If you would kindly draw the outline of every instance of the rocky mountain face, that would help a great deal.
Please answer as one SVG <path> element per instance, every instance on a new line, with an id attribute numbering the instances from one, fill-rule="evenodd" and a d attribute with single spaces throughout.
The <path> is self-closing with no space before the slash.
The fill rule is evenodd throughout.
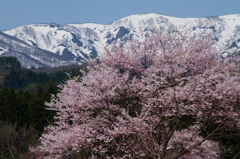
<path id="1" fill-rule="evenodd" d="M 119 40 L 126 41 L 128 37 L 141 38 L 144 33 L 155 30 L 163 30 L 176 29 L 182 31 L 191 31 L 196 34 L 209 33 L 217 36 L 212 40 L 216 40 L 216 45 L 222 49 L 222 53 L 231 52 L 238 50 L 240 50 L 240 15 L 230 15 L 215 17 L 191 18 L 180 18 L 172 17 L 156 14 L 144 14 L 142 15 L 134 15 L 126 17 L 108 25 L 95 24 L 91 23 L 81 24 L 68 24 L 64 25 L 52 24 L 38 24 L 21 26 L 13 29 L 0 32 L 0 56 L 13 56 L 17 57 L 24 67 L 28 68 L 33 67 L 40 67 L 44 66 L 53 67 L 64 65 L 76 64 L 80 64 L 88 60 L 93 59 L 99 56 L 104 52 L 104 48 L 111 44 L 114 41 Z"/>

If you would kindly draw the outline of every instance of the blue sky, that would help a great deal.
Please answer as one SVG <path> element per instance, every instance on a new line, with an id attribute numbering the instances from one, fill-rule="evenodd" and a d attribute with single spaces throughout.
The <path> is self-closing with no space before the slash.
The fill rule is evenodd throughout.
<path id="1" fill-rule="evenodd" d="M 171 16 L 184 18 L 185 17 L 194 17 L 217 16 L 232 14 L 240 14 L 240 0 L 0 0 L 0 30 L 7 30 L 22 25 L 41 23 L 48 23 L 53 22 L 58 24 L 79 23 L 93 22 L 94 23 L 107 24 L 127 16 L 134 14 L 156 13 Z"/>

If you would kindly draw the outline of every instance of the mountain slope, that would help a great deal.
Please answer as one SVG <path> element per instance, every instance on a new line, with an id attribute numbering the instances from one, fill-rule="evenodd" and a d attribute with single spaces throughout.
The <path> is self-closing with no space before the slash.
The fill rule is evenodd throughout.
<path id="1" fill-rule="evenodd" d="M 51 24 L 38 24 L 21 26 L 10 30 L 4 31 L 4 33 L 21 40 L 27 48 L 32 48 L 44 52 L 44 56 L 48 56 L 48 60 L 41 58 L 36 58 L 33 52 L 25 52 L 25 56 L 28 56 L 45 65 L 50 67 L 62 65 L 66 65 L 70 63 L 82 63 L 87 60 L 96 58 L 96 57 L 101 55 L 104 50 L 104 47 L 116 40 L 126 40 L 128 36 L 139 38 L 146 32 L 152 31 L 156 29 L 167 30 L 173 28 L 182 31 L 192 31 L 197 34 L 202 33 L 208 33 L 217 35 L 215 39 L 217 43 L 217 46 L 223 49 L 223 51 L 233 51 L 240 48 L 240 15 L 229 15 L 217 17 L 191 18 L 178 18 L 160 15 L 158 14 L 144 14 L 142 15 L 134 15 L 126 17 L 108 25 L 95 24 L 91 23 L 83 24 L 69 24 L 65 25 Z M 0 48 L 0 54 L 4 52 L 4 55 L 11 54 L 11 51 L 6 52 L 6 50 Z M 54 62 L 53 58 L 58 59 Z M 36 63 L 34 66 L 39 67 Z"/>
<path id="2" fill-rule="evenodd" d="M 2 32 L 0 32 L 0 56 L 13 56 L 17 57 L 20 62 L 21 62 L 23 67 L 28 67 L 26 68 L 35 67 L 39 67 L 48 66 L 53 67 L 61 65 L 72 64 L 69 62 L 63 57 L 51 52 L 32 46 L 17 38 L 6 34 Z"/>

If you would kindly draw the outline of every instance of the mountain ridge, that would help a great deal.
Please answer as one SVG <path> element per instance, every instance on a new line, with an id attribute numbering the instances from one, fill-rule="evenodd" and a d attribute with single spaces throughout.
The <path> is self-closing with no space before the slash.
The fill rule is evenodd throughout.
<path id="1" fill-rule="evenodd" d="M 83 24 L 69 24 L 61 25 L 53 23 L 49 24 L 36 24 L 20 26 L 10 30 L 2 31 L 4 33 L 17 39 L 12 39 L 16 43 L 20 41 L 24 42 L 29 48 L 37 50 L 43 54 L 34 58 L 33 53 L 28 55 L 42 64 L 34 64 L 34 61 L 30 64 L 24 64 L 25 67 L 41 67 L 41 65 L 52 67 L 73 64 L 80 64 L 91 59 L 97 58 L 99 56 L 104 52 L 104 47 L 109 45 L 114 41 L 119 40 L 126 41 L 128 36 L 136 38 L 140 38 L 142 34 L 156 29 L 167 30 L 173 28 L 177 28 L 181 31 L 189 30 L 197 34 L 204 33 L 216 34 L 218 35 L 215 40 L 218 47 L 224 50 L 223 52 L 231 52 L 235 50 L 240 50 L 240 14 L 236 14 L 221 16 L 214 16 L 198 18 L 180 18 L 163 15 L 152 13 L 148 14 L 143 14 L 131 15 L 120 19 L 112 23 L 108 24 L 85 23 Z M 5 47 L 0 43 L 0 54 L 5 56 L 12 53 L 3 50 L 9 50 L 5 45 Z M 43 57 L 47 58 L 49 62 L 45 62 Z M 24 63 L 24 61 L 20 59 L 21 63 Z M 56 58 L 55 63 L 53 58 Z M 17 52 L 16 48 L 14 52 Z M 13 54 L 17 56 L 17 53 Z"/>

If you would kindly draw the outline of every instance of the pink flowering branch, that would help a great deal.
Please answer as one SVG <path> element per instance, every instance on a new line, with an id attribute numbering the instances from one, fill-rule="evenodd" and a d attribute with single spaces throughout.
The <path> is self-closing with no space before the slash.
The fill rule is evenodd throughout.
<path id="1" fill-rule="evenodd" d="M 220 134 L 222 130 L 240 126 L 239 117 L 240 90 L 239 57 L 223 58 L 217 49 L 212 45 L 210 36 L 199 37 L 178 32 L 170 34 L 161 31 L 148 35 L 142 42 L 132 39 L 125 43 L 114 43 L 101 58 L 100 64 L 90 62 L 88 66 L 88 72 L 83 72 L 83 77 L 69 80 L 61 86 L 61 92 L 47 104 L 50 110 L 55 110 L 57 113 L 55 125 L 48 126 L 40 139 L 41 145 L 30 150 L 36 154 L 40 154 L 40 158 L 62 158 L 77 152 L 85 151 L 93 158 L 165 158 L 197 158 L 219 158 L 221 153 L 221 144 L 211 140 L 215 136 Z M 207 130 L 213 124 L 217 125 L 214 130 Z"/>

